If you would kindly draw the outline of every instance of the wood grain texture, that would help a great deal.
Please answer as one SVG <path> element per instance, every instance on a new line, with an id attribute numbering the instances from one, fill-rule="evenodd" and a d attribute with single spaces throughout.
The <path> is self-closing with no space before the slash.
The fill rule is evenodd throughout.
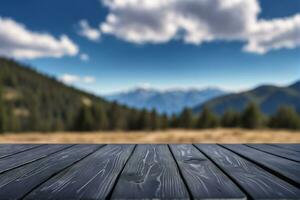
<path id="1" fill-rule="evenodd" d="M 58 152 L 47 157 L 34 162 L 15 169 L 6 172 L 0 175 L 0 197 L 4 197 L 4 195 L 6 199 L 19 199 L 36 187 L 40 184 L 49 179 L 53 175 L 55 174 L 79 160 L 92 153 L 104 145 L 76 145 Z"/>
<path id="2" fill-rule="evenodd" d="M 34 148 L 39 146 L 41 145 L 26 144 L 14 145 L 10 144 L 6 144 L 4 145 L 0 145 L 0 158 L 3 158 L 14 154 L 28 150 L 32 148 Z"/>
<path id="3" fill-rule="evenodd" d="M 170 145 L 172 152 L 176 159 L 180 169 L 187 184 L 192 194 L 194 199 L 246 199 L 246 195 L 220 170 L 216 167 L 214 163 L 212 162 L 205 156 L 196 148 L 192 145 Z"/>
<path id="4" fill-rule="evenodd" d="M 73 199 L 71 200 L 80 199 L 106 199 L 117 178 L 129 157 L 134 149 L 134 145 L 107 145 L 74 165 L 53 177 L 30 193 L 24 199 Z"/>
<path id="5" fill-rule="evenodd" d="M 242 158 L 236 154 L 220 146 L 216 145 L 195 145 L 210 158 L 220 167 L 225 171 L 227 175 L 231 177 L 243 190 L 247 192 L 250 197 L 256 199 L 297 199 L 300 195 L 300 190 L 294 186 L 286 182 L 266 171 L 260 167 L 253 163 Z M 229 146 L 237 146 L 235 145 L 226 145 Z"/>
<path id="6" fill-rule="evenodd" d="M 151 199 L 155 198 L 172 199 L 185 199 L 189 198 L 188 192 L 180 175 L 175 162 L 167 145 L 138 145 L 123 171 L 112 194 L 112 199 Z"/>
<path id="7" fill-rule="evenodd" d="M 264 145 L 247 145 L 119 145 L 0 145 L 0 200 L 15 199 L 56 199 L 60 200 L 86 199 L 91 200 L 112 198 L 114 199 L 242 199 L 248 197 L 252 199 L 300 199 L 299 179 L 300 179 L 299 145 L 272 144 Z"/>
<path id="8" fill-rule="evenodd" d="M 69 147 L 72 145 L 43 145 L 36 148 L 35 148 L 16 154 L 3 158 L 0 161 L 0 173 L 4 172 L 6 171 L 20 166 L 37 160 L 45 157 L 49 155 Z"/>
<path id="9" fill-rule="evenodd" d="M 268 168 L 274 171 L 292 181 L 295 182 L 296 185 L 300 186 L 300 163 L 282 158 L 280 157 L 257 150 L 244 145 L 223 145 L 226 147 L 237 153 L 242 155 L 254 162 L 256 162 L 267 168 Z"/>
<path id="10" fill-rule="evenodd" d="M 300 152 L 300 144 L 271 144 L 269 145 L 275 146 L 281 148 L 288 149 L 293 151 Z"/>
<path id="11" fill-rule="evenodd" d="M 295 151 L 283 148 L 281 148 L 274 146 L 263 144 L 248 144 L 250 145 L 246 145 L 251 147 L 267 153 L 268 153 L 285 158 L 287 158 L 294 161 L 299 162 L 300 162 L 300 152 Z"/>

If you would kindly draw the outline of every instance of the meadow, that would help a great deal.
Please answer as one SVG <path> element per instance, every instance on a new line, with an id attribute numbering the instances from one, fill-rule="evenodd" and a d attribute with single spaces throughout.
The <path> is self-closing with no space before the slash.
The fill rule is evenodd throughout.
<path id="1" fill-rule="evenodd" d="M 276 130 L 263 129 L 261 130 L 231 129 L 226 129 L 221 128 L 217 129 L 193 130 L 174 129 L 164 131 L 148 132 L 146 131 L 130 132 L 117 131 L 113 132 L 66 132 L 44 133 L 9 133 L 0 135 L 0 143 L 113 143 L 118 144 L 135 143 L 139 144 L 144 143 L 300 143 L 300 131 Z"/>

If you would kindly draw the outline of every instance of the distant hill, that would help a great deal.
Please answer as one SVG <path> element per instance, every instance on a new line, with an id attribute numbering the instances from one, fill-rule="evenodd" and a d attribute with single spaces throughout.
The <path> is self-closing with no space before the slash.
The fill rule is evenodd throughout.
<path id="1" fill-rule="evenodd" d="M 106 126 L 114 125 L 121 129 L 128 128 L 129 121 L 134 117 L 134 114 L 138 115 L 142 112 L 132 109 L 130 109 L 125 106 L 120 106 L 115 103 L 111 103 L 101 98 L 65 85 L 55 79 L 42 74 L 33 69 L 11 60 L 0 58 L 0 90 L 0 100 L 2 99 L 4 111 L 6 131 L 12 132 L 21 131 L 50 131 L 73 130 L 78 116 L 83 106 L 90 107 L 95 107 L 94 116 L 87 112 L 82 112 L 82 117 L 92 120 L 106 116 L 109 124 Z M 91 122 L 87 121 L 86 126 L 98 125 L 104 121 L 103 119 L 102 122 L 98 121 Z M 78 124 L 84 121 L 79 119 Z"/>
<path id="2" fill-rule="evenodd" d="M 212 99 L 203 104 L 200 104 L 194 108 L 194 112 L 199 112 L 204 106 L 208 106 L 215 112 L 219 114 L 223 114 L 227 109 L 233 109 L 237 111 L 242 111 L 249 102 L 254 102 L 258 104 L 264 113 L 270 115 L 274 113 L 280 106 L 284 105 L 288 105 L 293 107 L 296 111 L 300 113 L 300 81 L 286 87 L 281 87 L 269 85 L 265 85 L 261 86 L 249 91 L 233 94 L 231 94 Z"/>
<path id="3" fill-rule="evenodd" d="M 182 111 L 186 107 L 193 107 L 199 104 L 211 99 L 225 94 L 225 92 L 219 89 L 214 88 L 210 88 L 201 90 L 194 89 L 186 90 L 176 90 L 162 91 L 151 89 L 138 88 L 126 92 L 105 96 L 106 99 L 112 101 L 116 101 L 125 105 L 136 108 L 140 109 L 144 108 L 150 110 L 154 108 L 160 113 L 165 113 L 169 114 L 178 113 Z"/>

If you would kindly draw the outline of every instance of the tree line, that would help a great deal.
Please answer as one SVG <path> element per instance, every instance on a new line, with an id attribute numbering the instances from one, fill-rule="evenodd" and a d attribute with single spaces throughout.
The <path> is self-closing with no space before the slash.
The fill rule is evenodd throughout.
<path id="1" fill-rule="evenodd" d="M 158 114 L 154 109 L 151 111 L 144 110 L 140 111 L 134 109 L 124 108 L 120 106 L 115 102 L 110 105 L 109 108 L 104 108 L 102 104 L 96 103 L 89 105 L 82 104 L 78 110 L 72 121 L 69 129 L 62 129 L 63 125 L 54 127 L 50 130 L 39 127 L 39 121 L 42 121 L 46 119 L 36 117 L 35 108 L 32 112 L 30 117 L 31 123 L 27 124 L 26 130 L 17 129 L 13 130 L 12 124 L 19 124 L 11 120 L 17 120 L 6 116 L 2 92 L 0 87 L 0 132 L 11 131 L 60 131 L 64 130 L 73 131 L 89 131 L 110 130 L 114 131 L 119 130 L 135 131 L 142 130 L 152 131 L 159 130 L 163 130 L 172 128 L 193 129 L 204 129 L 221 127 L 230 128 L 237 128 L 237 127 L 249 129 L 269 128 L 278 129 L 285 129 L 300 130 L 300 116 L 293 108 L 286 106 L 281 107 L 274 115 L 270 116 L 264 115 L 256 104 L 250 103 L 242 113 L 231 110 L 226 111 L 223 115 L 219 116 L 207 107 L 204 107 L 199 114 L 194 114 L 191 109 L 187 108 L 177 115 L 170 116 Z M 63 124 L 63 121 L 58 122 Z M 58 121 L 62 119 L 55 119 Z"/>
<path id="2" fill-rule="evenodd" d="M 10 60 L 0 58 L 0 132 L 24 132 L 35 131 L 42 132 L 65 131 L 87 131 L 110 130 L 128 130 L 132 131 L 141 130 L 147 130 L 151 131 L 171 128 L 200 129 L 220 127 L 239 127 L 252 129 L 268 127 L 282 129 L 300 129 L 300 119 L 299 115 L 292 107 L 281 107 L 273 116 L 265 116 L 256 104 L 250 103 L 243 112 L 236 112 L 233 110 L 229 110 L 222 115 L 216 115 L 209 107 L 204 107 L 200 113 L 194 114 L 191 109 L 186 108 L 179 114 L 168 116 L 165 114 L 159 114 L 154 110 L 136 110 L 117 103 L 110 103 L 98 97 L 65 85 L 53 78 L 42 74 L 31 68 L 26 67 Z"/>
<path id="3" fill-rule="evenodd" d="M 261 129 L 260 128 L 284 129 L 299 130 L 300 128 L 300 116 L 292 107 L 286 106 L 281 106 L 273 116 L 267 116 L 263 114 L 255 103 L 249 103 L 242 113 L 231 110 L 226 111 L 223 115 L 219 116 L 207 107 L 204 107 L 202 111 L 198 114 L 194 114 L 191 109 L 187 108 L 182 111 L 179 115 L 174 115 L 170 117 L 166 115 L 159 115 L 154 109 L 150 112 L 143 110 L 142 112 L 138 112 L 135 110 L 131 110 L 131 112 L 127 113 L 129 116 L 124 115 L 118 108 L 115 102 L 108 114 L 102 111 L 100 106 L 87 107 L 87 106 L 82 107 L 76 120 L 75 131 L 109 130 L 147 130 L 151 131 L 158 130 L 162 130 L 170 128 L 195 129 L 204 129 L 221 127 L 230 128 Z"/>
<path id="4" fill-rule="evenodd" d="M 204 107 L 201 112 L 197 115 L 193 114 L 191 109 L 185 108 L 179 116 L 174 116 L 171 120 L 171 126 L 176 128 L 195 129 L 218 128 L 216 127 L 234 128 L 257 129 L 264 128 L 281 129 L 300 130 L 300 115 L 292 107 L 288 106 L 283 106 L 278 109 L 277 112 L 270 116 L 264 115 L 257 104 L 250 102 L 242 112 L 239 112 L 229 109 L 222 115 L 217 115 L 208 107 Z"/>

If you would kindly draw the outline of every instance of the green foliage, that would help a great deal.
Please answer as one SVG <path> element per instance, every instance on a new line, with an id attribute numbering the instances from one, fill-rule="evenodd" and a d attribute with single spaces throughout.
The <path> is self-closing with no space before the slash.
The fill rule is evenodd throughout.
<path id="1" fill-rule="evenodd" d="M 132 131 L 138 130 L 140 129 L 139 124 L 139 123 L 141 112 L 134 109 L 130 109 L 128 113 L 128 124 L 127 126 L 128 130 L 134 130 Z"/>
<path id="2" fill-rule="evenodd" d="M 179 127 L 187 129 L 189 129 L 193 128 L 194 125 L 193 120 L 193 114 L 191 109 L 187 108 L 185 108 L 182 112 L 179 117 Z"/>
<path id="3" fill-rule="evenodd" d="M 108 119 L 107 114 L 103 108 L 101 104 L 96 104 L 92 106 L 92 113 L 94 121 L 94 124 L 93 129 L 96 130 L 107 130 L 109 127 L 109 123 Z"/>
<path id="4" fill-rule="evenodd" d="M 121 107 L 115 102 L 113 102 L 110 108 L 108 114 L 109 112 L 110 126 L 110 130 L 126 130 L 127 128 L 127 120 L 124 109 Z"/>
<path id="5" fill-rule="evenodd" d="M 300 129 L 300 117 L 295 110 L 291 107 L 287 106 L 282 106 L 284 107 L 280 107 L 276 113 L 270 120 L 270 127 L 273 128 L 291 129 L 296 130 L 296 129 Z"/>
<path id="6" fill-rule="evenodd" d="M 238 127 L 240 124 L 240 115 L 239 113 L 232 110 L 227 110 L 229 111 L 226 111 L 222 117 L 221 122 L 222 127 L 226 127 L 229 128 Z"/>
<path id="7" fill-rule="evenodd" d="M 150 129 L 154 131 L 155 130 L 161 129 L 160 128 L 160 120 L 158 115 L 155 109 L 153 109 L 150 114 Z"/>
<path id="8" fill-rule="evenodd" d="M 161 118 L 161 127 L 159 127 L 163 130 L 165 130 L 169 128 L 169 120 L 167 115 L 165 114 L 163 114 Z"/>
<path id="9" fill-rule="evenodd" d="M 173 114 L 170 119 L 169 125 L 170 124 L 169 126 L 173 128 L 179 128 L 179 117 L 175 114 Z"/>
<path id="10" fill-rule="evenodd" d="M 150 115 L 144 108 L 140 114 L 140 116 L 138 122 L 138 126 L 140 130 L 150 130 L 151 128 Z"/>
<path id="11" fill-rule="evenodd" d="M 11 60 L 0 58 L 0 132 L 42 131 L 46 132 L 55 131 L 65 131 L 69 130 L 80 131 L 109 130 L 154 130 L 172 128 L 214 128 L 221 124 L 223 127 L 230 127 L 259 128 L 263 126 L 265 118 L 260 111 L 258 106 L 251 104 L 241 114 L 236 112 L 229 111 L 222 116 L 220 124 L 217 117 L 208 107 L 204 107 L 202 111 L 195 121 L 195 117 L 190 109 L 184 109 L 180 115 L 174 115 L 170 118 L 166 115 L 160 115 L 154 109 L 150 112 L 146 110 L 141 111 L 117 104 L 108 102 L 98 97 L 65 85 L 53 78 L 45 76 L 33 69 L 21 65 Z M 299 117 L 295 111 L 300 111 L 298 106 L 294 110 L 291 108 L 281 108 L 270 120 L 269 126 L 273 128 L 278 128 L 299 129 Z M 230 95 L 225 97 L 229 103 L 234 100 L 236 106 L 243 107 L 249 96 L 246 92 L 242 99 Z M 296 90 L 299 90 L 299 83 L 290 87 L 288 91 L 295 98 L 288 98 L 283 102 L 291 102 L 291 106 L 297 101 L 298 96 Z M 255 90 L 255 96 L 260 96 L 260 98 L 254 98 L 256 101 L 264 99 L 266 91 L 277 91 L 277 88 L 264 87 Z M 272 92 L 272 95 L 282 96 L 282 93 Z M 280 100 L 273 105 L 280 103 Z M 227 104 L 224 108 L 232 104 Z"/>
<path id="12" fill-rule="evenodd" d="M 3 133 L 5 130 L 5 126 L 4 128 L 5 122 L 5 118 L 4 109 L 3 94 L 3 93 L 1 85 L 1 78 L 0 81 L 0 133 Z"/>
<path id="13" fill-rule="evenodd" d="M 260 86 L 251 90 L 244 92 L 230 94 L 218 97 L 205 102 L 204 106 L 209 106 L 215 113 L 220 114 L 224 114 L 226 110 L 230 108 L 235 110 L 239 112 L 242 112 L 249 102 L 253 102 L 257 103 L 263 113 L 267 115 L 271 115 L 276 112 L 278 107 L 282 105 L 289 105 L 294 107 L 296 111 L 300 112 L 300 81 L 286 87 L 279 87 L 275 86 L 267 85 Z M 192 111 L 197 112 L 201 112 L 203 105 L 199 105 Z"/>
<path id="14" fill-rule="evenodd" d="M 0 73 L 2 80 L 3 88 L 5 92 L 9 93 L 10 98 L 5 103 L 5 110 L 1 104 L 1 122 L 4 117 L 5 131 L 14 132 L 23 131 L 56 131 L 79 130 L 138 130 L 144 127 L 137 124 L 142 112 L 134 109 L 130 109 L 115 103 L 108 102 L 98 97 L 81 91 L 65 85 L 53 78 L 43 75 L 35 70 L 17 63 L 11 60 L 0 58 Z M 90 108 L 82 108 L 83 103 L 88 103 Z M 80 122 L 81 117 L 84 121 Z"/>
<path id="15" fill-rule="evenodd" d="M 208 108 L 210 107 L 204 107 L 197 120 L 197 125 L 196 123 L 197 128 L 205 129 L 206 128 L 216 128 L 219 124 L 219 122 L 217 116 Z"/>
<path id="16" fill-rule="evenodd" d="M 95 124 L 93 116 L 92 110 L 89 106 L 83 105 L 82 106 L 75 121 L 74 128 L 74 130 L 79 131 L 93 131 L 94 129 L 94 124 Z"/>
<path id="17" fill-rule="evenodd" d="M 243 128 L 252 129 L 260 128 L 263 127 L 264 123 L 264 117 L 259 108 L 255 103 L 250 103 L 246 108 L 242 114 L 241 119 L 241 124 Z"/>

